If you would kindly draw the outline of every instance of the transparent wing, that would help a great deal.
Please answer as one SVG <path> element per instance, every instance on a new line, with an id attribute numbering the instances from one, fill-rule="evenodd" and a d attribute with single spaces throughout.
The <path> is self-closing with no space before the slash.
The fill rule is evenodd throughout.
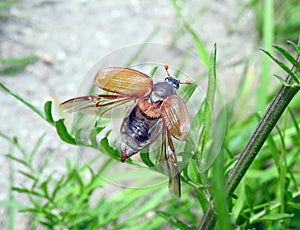
<path id="1" fill-rule="evenodd" d="M 161 107 L 161 111 L 164 124 L 167 128 L 169 134 L 170 134 L 177 139 L 181 141 L 185 140 L 190 130 L 190 124 L 189 115 L 185 104 L 182 99 L 178 96 L 176 95 L 172 95 L 165 99 Z"/>
<path id="2" fill-rule="evenodd" d="M 162 135 L 162 143 L 161 150 L 159 158 L 159 163 L 161 163 L 163 168 L 164 174 L 168 175 L 169 179 L 169 189 L 176 197 L 180 197 L 181 195 L 180 173 L 179 171 L 177 159 L 174 146 L 173 144 L 171 135 L 169 133 L 166 128 L 163 128 Z M 172 153 L 168 153 L 167 148 L 168 145 Z"/>
<path id="3" fill-rule="evenodd" d="M 110 68 L 106 68 L 99 71 L 96 75 L 94 79 L 95 85 L 104 90 L 111 92 L 116 93 L 133 97 L 141 97 L 147 95 L 151 92 L 153 83 L 152 79 L 147 75 L 143 73 L 136 70 L 125 68 L 112 67 Z"/>
<path id="4" fill-rule="evenodd" d="M 60 104 L 60 108 L 65 111 L 68 112 L 72 112 L 81 111 L 89 113 L 98 114 L 96 115 L 102 116 L 106 113 L 117 107 L 134 100 L 137 98 L 127 97 L 121 96 L 117 94 L 99 94 L 97 95 L 91 95 L 73 98 L 64 102 Z"/>

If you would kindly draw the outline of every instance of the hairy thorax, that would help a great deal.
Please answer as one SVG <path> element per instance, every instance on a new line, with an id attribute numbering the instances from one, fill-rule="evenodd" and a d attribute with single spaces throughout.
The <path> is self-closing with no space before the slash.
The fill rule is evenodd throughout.
<path id="1" fill-rule="evenodd" d="M 161 111 L 160 106 L 161 108 L 161 103 L 160 101 L 156 102 L 150 102 L 148 98 L 141 98 L 140 100 L 139 98 L 137 105 L 143 113 L 147 116 L 151 118 L 159 118 L 161 115 Z"/>

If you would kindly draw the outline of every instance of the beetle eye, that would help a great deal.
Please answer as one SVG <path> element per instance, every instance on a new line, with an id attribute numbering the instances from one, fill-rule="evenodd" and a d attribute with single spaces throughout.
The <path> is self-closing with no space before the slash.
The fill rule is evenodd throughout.
<path id="1" fill-rule="evenodd" d="M 174 88 L 178 89 L 179 87 L 179 81 L 177 79 L 170 77 L 166 77 L 165 80 L 167 82 L 173 86 Z"/>

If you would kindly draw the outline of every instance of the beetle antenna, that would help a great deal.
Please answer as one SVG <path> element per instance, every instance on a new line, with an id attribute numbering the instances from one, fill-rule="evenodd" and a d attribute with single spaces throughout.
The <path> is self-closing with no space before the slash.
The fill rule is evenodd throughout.
<path id="1" fill-rule="evenodd" d="M 169 66 L 168 65 L 164 65 L 164 67 L 169 77 L 171 77 L 171 76 L 168 70 L 169 68 Z"/>
<path id="2" fill-rule="evenodd" d="M 168 71 L 169 68 L 168 65 L 164 65 L 164 67 L 166 71 L 168 76 L 171 77 L 171 76 Z"/>
<path id="3" fill-rule="evenodd" d="M 193 83 L 191 81 L 187 81 L 183 82 L 184 81 L 179 81 L 179 84 L 187 84 L 191 85 Z M 164 67 L 166 71 L 168 76 L 171 77 L 171 76 L 168 71 L 169 68 L 168 65 L 164 65 Z"/>
<path id="4" fill-rule="evenodd" d="M 182 84 L 186 84 L 191 85 L 193 83 L 190 81 L 184 81 L 186 82 L 181 81 L 178 83 Z"/>

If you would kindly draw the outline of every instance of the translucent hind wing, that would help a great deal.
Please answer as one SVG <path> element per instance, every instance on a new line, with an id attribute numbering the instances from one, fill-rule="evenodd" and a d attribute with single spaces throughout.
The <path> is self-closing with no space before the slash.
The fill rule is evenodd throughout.
<path id="1" fill-rule="evenodd" d="M 176 196 L 176 197 L 180 197 L 181 195 L 181 189 L 180 174 L 176 155 L 175 150 L 171 136 L 166 129 L 167 128 L 163 128 L 162 137 L 162 144 L 159 159 L 159 161 L 162 165 L 164 174 L 168 175 L 169 180 L 169 184 L 168 185 L 170 192 Z M 171 153 L 168 153 L 167 148 L 169 146 Z"/>
<path id="2" fill-rule="evenodd" d="M 121 96 L 117 94 L 99 94 L 97 95 L 91 95 L 73 98 L 64 102 L 60 104 L 60 108 L 66 112 L 73 112 L 80 111 L 88 113 L 97 115 L 102 116 L 113 109 L 125 104 L 131 101 L 135 100 L 135 98 Z"/>

